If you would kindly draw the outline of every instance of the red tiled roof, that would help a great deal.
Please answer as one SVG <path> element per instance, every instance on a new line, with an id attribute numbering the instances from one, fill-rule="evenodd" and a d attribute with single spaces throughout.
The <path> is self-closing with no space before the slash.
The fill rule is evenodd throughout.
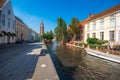
<path id="1" fill-rule="evenodd" d="M 111 8 L 100 13 L 94 16 L 89 20 L 91 20 L 101 17 L 110 13 L 120 10 L 120 4 L 117 5 Z"/>
<path id="2" fill-rule="evenodd" d="M 81 24 L 82 28 L 84 28 L 86 23 L 92 18 L 90 17 L 80 22 L 79 23 L 78 25 L 80 26 Z"/>
<path id="3" fill-rule="evenodd" d="M 0 1 L 0 7 L 2 7 L 6 1 L 4 0 L 1 1 L 1 0 Z"/>

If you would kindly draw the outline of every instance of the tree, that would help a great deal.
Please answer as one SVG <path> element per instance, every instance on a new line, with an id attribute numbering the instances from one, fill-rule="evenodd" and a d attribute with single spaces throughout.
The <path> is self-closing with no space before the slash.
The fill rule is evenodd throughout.
<path id="1" fill-rule="evenodd" d="M 44 33 L 41 37 L 46 40 L 51 41 L 52 41 L 52 40 L 54 37 L 54 35 L 52 31 L 47 31 L 49 32 Z"/>
<path id="2" fill-rule="evenodd" d="M 76 18 L 72 18 L 71 23 L 69 26 L 71 28 L 68 30 L 69 36 L 73 38 L 74 41 L 76 37 L 76 35 L 77 34 L 79 30 L 78 27 L 79 29 L 78 24 L 80 21 Z"/>
<path id="3" fill-rule="evenodd" d="M 61 18 L 58 18 L 57 20 L 58 24 L 54 31 L 55 33 L 56 39 L 57 41 L 61 41 L 62 43 L 67 41 L 67 29 L 65 21 Z"/>

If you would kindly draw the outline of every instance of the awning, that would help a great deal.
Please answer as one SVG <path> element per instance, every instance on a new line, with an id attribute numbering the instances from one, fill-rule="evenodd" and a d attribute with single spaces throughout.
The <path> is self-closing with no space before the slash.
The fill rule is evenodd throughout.
<path id="1" fill-rule="evenodd" d="M 9 36 L 13 36 L 12 37 L 14 36 L 12 33 L 8 32 Z"/>
<path id="2" fill-rule="evenodd" d="M 4 31 L 0 32 L 4 34 L 5 35 L 9 35 Z"/>
<path id="3" fill-rule="evenodd" d="M 0 32 L 0 37 L 3 36 Z"/>
<path id="4" fill-rule="evenodd" d="M 15 36 L 17 35 L 15 33 L 11 33 Z"/>

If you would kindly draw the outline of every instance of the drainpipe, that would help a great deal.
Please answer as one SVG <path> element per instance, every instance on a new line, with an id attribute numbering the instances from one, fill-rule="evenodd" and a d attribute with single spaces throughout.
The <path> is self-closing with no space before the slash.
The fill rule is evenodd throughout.
<path id="1" fill-rule="evenodd" d="M 116 27 L 117 29 L 116 24 L 116 12 L 115 14 L 115 30 L 114 34 L 115 44 L 116 42 L 116 37 L 117 39 L 116 34 Z"/>
<path id="2" fill-rule="evenodd" d="M 0 28 L 1 26 L 1 9 L 0 11 Z"/>

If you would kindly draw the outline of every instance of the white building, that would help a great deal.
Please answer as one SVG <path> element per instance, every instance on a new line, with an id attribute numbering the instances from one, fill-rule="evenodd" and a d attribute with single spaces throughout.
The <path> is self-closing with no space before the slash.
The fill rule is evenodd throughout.
<path id="1" fill-rule="evenodd" d="M 34 29 L 29 28 L 29 38 L 28 42 L 34 42 L 39 40 L 39 34 L 33 30 Z"/>
<path id="2" fill-rule="evenodd" d="M 0 0 L 0 44 L 3 43 L 14 43 L 15 41 L 16 36 L 15 31 L 15 19 L 14 14 L 12 8 L 11 1 L 9 0 Z"/>
<path id="3" fill-rule="evenodd" d="M 114 42 L 120 43 L 120 4 L 116 6 L 102 12 L 101 13 L 94 16 L 86 23 L 88 24 L 85 24 L 85 36 L 84 40 L 86 43 L 87 38 L 97 38 L 103 40 L 116 41 Z"/>

